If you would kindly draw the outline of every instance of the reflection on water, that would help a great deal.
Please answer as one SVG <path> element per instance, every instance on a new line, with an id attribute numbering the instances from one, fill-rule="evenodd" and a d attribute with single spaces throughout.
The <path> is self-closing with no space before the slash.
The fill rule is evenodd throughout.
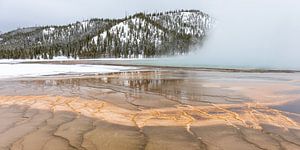
<path id="1" fill-rule="evenodd" d="M 282 84 L 297 86 L 294 83 L 298 82 L 297 74 L 277 74 L 267 73 L 263 74 L 255 73 L 238 73 L 222 72 L 202 71 L 183 69 L 170 69 L 152 68 L 145 70 L 115 73 L 104 75 L 80 77 L 55 77 L 32 79 L 17 80 L 11 81 L 1 81 L 0 90 L 0 95 L 49 95 L 72 96 L 95 100 L 96 99 L 109 102 L 127 108 L 135 107 L 146 108 L 169 107 L 175 106 L 179 104 L 196 105 L 225 104 L 241 103 L 253 101 L 253 96 L 260 99 L 264 96 L 268 100 L 267 90 L 273 90 L 269 88 L 272 84 L 279 84 L 278 89 L 281 91 L 275 91 L 279 95 L 289 95 L 297 97 L 299 88 L 287 89 L 282 90 Z M 250 84 L 249 90 L 254 89 L 255 93 L 251 94 L 244 93 L 230 86 L 237 84 L 237 89 L 246 87 L 245 85 Z M 210 85 L 210 83 L 217 83 L 221 82 L 230 83 L 223 86 L 215 85 Z M 261 86 L 266 88 L 259 89 Z"/>
<path id="2" fill-rule="evenodd" d="M 172 104 L 165 104 L 168 106 L 178 104 L 195 104 L 224 103 L 234 103 L 248 100 L 249 99 L 233 91 L 217 87 L 208 87 L 202 86 L 205 84 L 206 80 L 202 78 L 200 72 L 186 71 L 172 71 L 168 70 L 164 71 L 154 70 L 152 71 L 140 71 L 117 73 L 101 76 L 79 78 L 57 79 L 53 78 L 47 79 L 16 81 L 2 81 L 4 82 L 1 86 L 0 94 L 5 95 L 52 95 L 73 96 L 82 97 L 86 99 L 96 99 L 105 100 L 110 93 L 122 93 L 124 96 L 120 95 L 119 99 L 125 99 L 132 102 L 138 103 L 143 101 L 153 102 L 159 99 L 163 101 L 165 98 L 165 102 L 172 101 Z"/>
<path id="3" fill-rule="evenodd" d="M 284 111 L 295 113 L 296 113 L 300 114 L 300 100 L 296 100 L 296 101 L 289 102 L 285 104 L 276 106 L 273 106 L 273 108 L 278 109 Z"/>

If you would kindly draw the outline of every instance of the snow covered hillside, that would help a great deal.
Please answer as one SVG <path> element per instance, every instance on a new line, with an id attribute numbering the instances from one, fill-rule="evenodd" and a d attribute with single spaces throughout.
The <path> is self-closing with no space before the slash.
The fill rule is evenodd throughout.
<path id="1" fill-rule="evenodd" d="M 213 21 L 207 14 L 197 10 L 181 10 L 177 11 L 173 11 L 148 14 L 140 13 L 120 19 L 93 19 L 62 26 L 55 26 L 35 27 L 19 29 L 6 33 L 0 35 L 0 58 L 6 58 L 39 59 L 37 58 L 50 59 L 56 56 L 63 56 L 77 58 L 97 58 L 104 57 L 125 58 L 148 57 L 167 55 L 174 55 L 183 54 L 189 52 L 191 46 L 201 42 L 206 35 L 207 30 L 209 30 Z"/>
<path id="2" fill-rule="evenodd" d="M 210 29 L 213 21 L 211 17 L 210 17 L 206 14 L 200 11 L 195 10 L 191 10 L 189 11 L 173 11 L 162 13 L 164 14 L 156 15 L 154 14 L 150 15 L 150 18 L 158 22 L 164 27 L 183 34 L 189 34 L 197 37 L 204 36 L 206 31 L 206 30 Z"/>

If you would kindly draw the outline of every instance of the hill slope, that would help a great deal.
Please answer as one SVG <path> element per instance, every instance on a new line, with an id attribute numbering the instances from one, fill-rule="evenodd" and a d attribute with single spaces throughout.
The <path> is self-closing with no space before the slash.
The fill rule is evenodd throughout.
<path id="1" fill-rule="evenodd" d="M 149 57 L 165 55 L 175 55 L 189 52 L 189 47 L 202 41 L 206 34 L 212 23 L 212 19 L 206 14 L 197 10 L 181 10 L 179 11 L 173 11 L 149 14 L 140 13 L 121 19 L 93 19 L 62 26 L 56 26 L 34 27 L 19 29 L 6 33 L 0 35 L 0 58 L 51 58 L 54 56 L 64 56 L 76 58 L 122 57 L 122 58 L 143 57 Z"/>

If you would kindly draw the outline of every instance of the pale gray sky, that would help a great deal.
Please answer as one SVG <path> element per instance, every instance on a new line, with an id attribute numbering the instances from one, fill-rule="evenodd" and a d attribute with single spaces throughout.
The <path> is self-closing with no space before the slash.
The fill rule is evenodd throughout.
<path id="1" fill-rule="evenodd" d="M 213 65 L 228 65 L 258 67 L 300 68 L 300 6 L 300 0 L 0 0 L 0 31 L 7 31 L 18 27 L 55 24 L 65 24 L 95 17 L 102 18 L 118 18 L 123 17 L 125 13 L 130 14 L 141 11 L 149 12 L 179 9 L 200 9 L 209 14 L 218 20 L 218 22 L 210 35 L 203 48 L 197 51 L 197 55 L 188 56 L 184 61 L 192 63 L 197 63 Z"/>
<path id="2" fill-rule="evenodd" d="M 148 12 L 169 10 L 178 9 L 190 9 L 192 8 L 197 9 L 202 8 L 200 5 L 199 0 L 132 0 L 0 0 L 0 30 L 5 31 L 11 30 L 19 27 L 40 25 L 55 24 L 64 24 L 78 21 L 82 20 L 96 17 L 101 18 L 117 18 L 124 17 L 125 13 L 130 14 L 137 12 L 143 11 Z"/>

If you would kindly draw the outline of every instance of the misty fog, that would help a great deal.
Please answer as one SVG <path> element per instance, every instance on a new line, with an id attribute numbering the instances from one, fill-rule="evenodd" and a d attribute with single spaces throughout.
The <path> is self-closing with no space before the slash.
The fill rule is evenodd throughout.
<path id="1" fill-rule="evenodd" d="M 196 64 L 214 66 L 244 67 L 261 68 L 290 69 L 300 69 L 300 40 L 300 1 L 294 0 L 287 0 L 283 1 L 275 0 L 214 0 L 216 1 L 203 3 L 204 9 L 218 21 L 212 30 L 202 48 L 196 48 L 195 52 L 188 56 L 178 58 L 180 61 L 190 65 Z"/>

